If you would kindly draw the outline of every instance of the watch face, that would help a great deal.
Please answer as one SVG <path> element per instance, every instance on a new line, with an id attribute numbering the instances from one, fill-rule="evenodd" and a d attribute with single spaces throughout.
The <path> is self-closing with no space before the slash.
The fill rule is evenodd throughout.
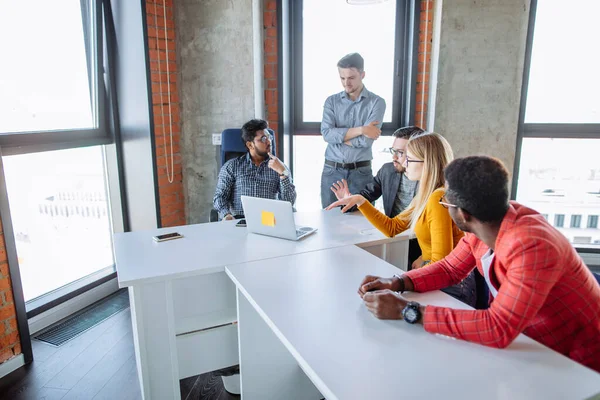
<path id="1" fill-rule="evenodd" d="M 407 319 L 408 322 L 413 322 L 417 319 L 418 315 L 416 311 L 412 308 L 407 309 L 404 316 L 406 320 Z"/>
<path id="2" fill-rule="evenodd" d="M 419 309 L 420 305 L 418 303 L 414 302 L 409 302 L 402 312 L 404 320 L 409 323 L 412 324 L 416 323 L 421 317 L 421 313 Z"/>

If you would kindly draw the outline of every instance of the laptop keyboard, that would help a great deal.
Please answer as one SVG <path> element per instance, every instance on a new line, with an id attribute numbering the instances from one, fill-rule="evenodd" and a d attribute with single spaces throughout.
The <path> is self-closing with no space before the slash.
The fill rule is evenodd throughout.
<path id="1" fill-rule="evenodd" d="M 306 233 L 305 231 L 298 229 L 297 228 L 296 233 L 297 237 L 299 237 Z"/>

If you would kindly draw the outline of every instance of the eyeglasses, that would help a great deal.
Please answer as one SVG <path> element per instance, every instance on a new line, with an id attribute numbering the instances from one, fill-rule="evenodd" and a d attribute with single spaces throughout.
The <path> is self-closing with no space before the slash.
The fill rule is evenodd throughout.
<path id="1" fill-rule="evenodd" d="M 405 163 L 408 167 L 409 163 L 424 163 L 424 161 L 423 160 L 409 159 L 407 156 L 405 159 Z"/>
<path id="2" fill-rule="evenodd" d="M 260 142 L 265 143 L 266 143 L 268 139 L 268 141 L 272 141 L 273 140 L 273 136 L 272 138 L 271 134 L 266 134 L 263 136 L 259 138 Z"/>
<path id="3" fill-rule="evenodd" d="M 460 208 L 456 205 L 452 204 L 446 202 L 445 196 L 442 196 L 439 201 L 439 204 L 443 206 L 443 207 L 447 209 L 451 207 L 454 208 Z"/>
<path id="4" fill-rule="evenodd" d="M 392 147 L 391 147 L 387 149 L 391 154 L 396 156 L 400 158 L 404 155 L 404 151 L 402 150 L 396 149 Z"/>

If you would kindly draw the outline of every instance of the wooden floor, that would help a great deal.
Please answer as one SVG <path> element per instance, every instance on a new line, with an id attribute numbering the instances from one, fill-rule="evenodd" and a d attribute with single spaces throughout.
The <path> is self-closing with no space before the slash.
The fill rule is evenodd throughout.
<path id="1" fill-rule="evenodd" d="M 108 399 L 142 399 L 141 395 L 135 360 L 130 310 L 129 308 L 104 321 L 86 332 L 59 347 L 53 346 L 36 340 L 32 341 L 34 361 L 31 365 L 23 367 L 0 380 L 0 400 L 11 400 Z M 225 391 L 220 377 L 210 373 L 180 380 L 181 399 L 203 399 L 218 400 L 238 399 L 241 397 L 231 395 Z"/>

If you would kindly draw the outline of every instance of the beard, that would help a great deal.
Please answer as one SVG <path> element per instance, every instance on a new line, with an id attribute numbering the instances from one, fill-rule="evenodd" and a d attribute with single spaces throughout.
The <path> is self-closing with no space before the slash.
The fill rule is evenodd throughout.
<path id="1" fill-rule="evenodd" d="M 398 163 L 394 162 L 393 165 L 396 172 L 400 173 L 404 173 L 406 171 L 405 167 Z"/>
<path id="2" fill-rule="evenodd" d="M 269 158 L 270 146 L 266 151 L 262 151 L 257 148 L 255 150 L 257 155 L 263 158 L 267 159 Z"/>

